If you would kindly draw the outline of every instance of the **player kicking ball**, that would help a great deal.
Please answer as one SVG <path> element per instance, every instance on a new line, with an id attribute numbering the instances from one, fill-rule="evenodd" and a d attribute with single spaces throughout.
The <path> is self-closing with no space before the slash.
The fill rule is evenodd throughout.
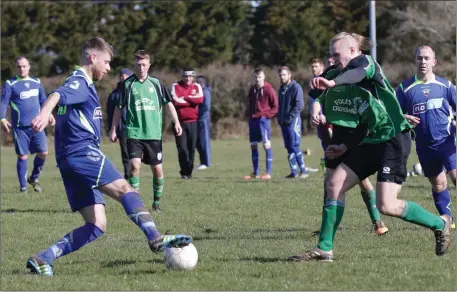
<path id="1" fill-rule="evenodd" d="M 113 48 L 101 38 L 95 37 L 85 42 L 82 48 L 81 62 L 66 80 L 64 84 L 50 95 L 38 115 L 32 121 L 33 131 L 40 132 L 48 125 L 50 115 L 55 106 L 58 106 L 55 135 L 55 142 L 56 158 L 72 212 L 78 211 L 83 217 L 85 224 L 71 231 L 47 248 L 29 258 L 26 265 L 31 272 L 39 275 L 48 276 L 54 276 L 53 264 L 55 260 L 79 249 L 103 235 L 106 229 L 107 223 L 103 193 L 121 203 L 128 217 L 144 232 L 150 249 L 154 252 L 162 251 L 165 247 L 180 246 L 185 246 L 192 242 L 192 237 L 185 235 L 162 235 L 157 228 L 136 190 L 126 181 L 100 149 L 102 113 L 93 80 L 100 80 L 110 69 L 110 63 L 113 53 Z"/>

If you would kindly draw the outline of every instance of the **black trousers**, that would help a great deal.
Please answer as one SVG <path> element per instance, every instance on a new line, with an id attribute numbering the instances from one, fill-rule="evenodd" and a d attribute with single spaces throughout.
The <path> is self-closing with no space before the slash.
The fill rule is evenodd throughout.
<path id="1" fill-rule="evenodd" d="M 127 146 L 127 139 L 126 135 L 124 131 L 121 131 L 121 133 L 118 133 L 117 137 L 118 137 L 121 153 L 123 168 L 124 166 L 124 178 L 127 179 L 128 179 L 129 175 L 129 170 L 130 170 L 129 166 L 129 162 Z"/>
<path id="2" fill-rule="evenodd" d="M 198 137 L 198 126 L 197 122 L 181 122 L 182 132 L 182 136 L 175 136 L 178 153 L 179 163 L 181 168 L 180 173 L 183 176 L 191 176 L 193 170 L 194 164 L 194 160 L 196 145 Z"/>

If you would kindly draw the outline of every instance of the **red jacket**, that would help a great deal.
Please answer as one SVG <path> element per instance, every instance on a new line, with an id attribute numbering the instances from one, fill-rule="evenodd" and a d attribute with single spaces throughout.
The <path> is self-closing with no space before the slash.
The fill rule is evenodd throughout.
<path id="1" fill-rule="evenodd" d="M 198 105 L 202 103 L 204 98 L 202 88 L 200 84 L 194 83 L 190 86 L 186 84 L 182 81 L 172 84 L 171 92 L 173 105 L 175 106 L 178 116 L 180 122 L 192 122 L 197 121 L 198 117 Z"/>
<path id="2" fill-rule="evenodd" d="M 259 89 L 256 85 L 252 86 L 249 91 L 248 97 L 249 101 L 249 109 L 248 107 L 249 118 L 258 118 L 262 117 L 273 118 L 277 114 L 278 110 L 278 99 L 275 91 L 269 82 L 265 82 L 263 87 Z"/>

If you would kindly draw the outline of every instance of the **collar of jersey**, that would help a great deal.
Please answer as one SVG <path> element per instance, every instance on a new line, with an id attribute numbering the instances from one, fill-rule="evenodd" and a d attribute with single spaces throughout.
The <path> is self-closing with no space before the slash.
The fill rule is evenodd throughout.
<path id="1" fill-rule="evenodd" d="M 80 66 L 76 65 L 78 66 L 75 66 L 75 70 L 77 70 L 82 71 L 86 79 L 87 79 L 89 84 L 92 84 L 93 82 L 93 81 L 88 75 L 84 68 L 85 67 Z"/>
<path id="2" fill-rule="evenodd" d="M 433 81 L 436 81 L 436 77 L 437 76 L 433 75 L 433 79 L 426 82 L 421 81 L 423 80 L 418 79 L 417 74 L 415 74 L 414 77 L 414 84 L 423 84 L 436 83 Z"/>
<path id="3" fill-rule="evenodd" d="M 20 81 L 31 80 L 33 79 L 29 76 L 25 78 L 22 78 L 18 75 L 16 75 L 16 80 L 14 81 Z"/>

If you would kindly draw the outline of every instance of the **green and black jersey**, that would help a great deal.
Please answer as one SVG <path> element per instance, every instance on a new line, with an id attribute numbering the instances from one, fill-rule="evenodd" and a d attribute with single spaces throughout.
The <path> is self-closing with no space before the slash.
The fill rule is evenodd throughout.
<path id="1" fill-rule="evenodd" d="M 121 91 L 121 95 L 118 106 L 121 108 L 127 107 L 126 122 L 126 134 L 128 139 L 149 140 L 162 140 L 162 125 L 163 115 L 162 110 L 164 105 L 171 101 L 171 95 L 167 88 L 157 79 L 149 76 L 142 82 L 138 81 L 134 73 L 124 81 Z"/>

